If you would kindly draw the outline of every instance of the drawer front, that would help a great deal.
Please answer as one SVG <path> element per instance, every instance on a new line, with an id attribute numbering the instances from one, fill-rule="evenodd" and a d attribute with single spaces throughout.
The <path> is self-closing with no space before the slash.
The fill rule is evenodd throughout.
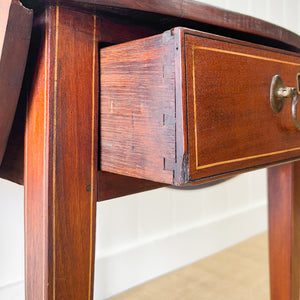
<path id="1" fill-rule="evenodd" d="M 275 114 L 270 105 L 270 86 L 274 75 L 280 75 L 286 86 L 299 88 L 300 59 L 297 55 L 281 53 L 274 49 L 193 32 L 187 31 L 183 33 L 185 54 L 187 111 L 186 117 L 189 160 L 189 180 L 193 181 L 208 177 L 269 164 L 300 156 L 300 132 L 293 126 L 291 111 L 291 99 L 286 99 L 281 113 Z"/>

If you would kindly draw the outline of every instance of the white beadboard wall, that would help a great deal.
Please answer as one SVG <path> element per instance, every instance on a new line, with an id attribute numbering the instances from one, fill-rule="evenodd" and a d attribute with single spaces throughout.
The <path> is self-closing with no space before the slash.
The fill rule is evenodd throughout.
<path id="1" fill-rule="evenodd" d="M 144 282 L 187 264 L 214 253 L 265 230 L 267 225 L 266 199 L 267 195 L 266 184 L 266 170 L 261 170 L 236 177 L 229 181 L 209 188 L 198 190 L 185 190 L 166 188 L 124 197 L 98 204 L 96 244 L 95 300 L 102 300 Z M 24 188 L 0 179 L 0 299 L 11 300 L 24 300 L 24 277 L 23 192 Z M 300 34 L 300 0 L 295 0 L 206 0 L 208 4 L 254 16 L 279 25 Z"/>

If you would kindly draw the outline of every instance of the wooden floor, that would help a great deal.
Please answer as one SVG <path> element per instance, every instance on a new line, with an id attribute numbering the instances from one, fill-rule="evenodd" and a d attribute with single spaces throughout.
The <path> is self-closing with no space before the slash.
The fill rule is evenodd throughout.
<path id="1" fill-rule="evenodd" d="M 267 234 L 264 233 L 214 255 L 149 282 L 145 284 L 125 292 L 109 299 L 113 300 L 198 300 L 269 300 L 268 254 Z"/>

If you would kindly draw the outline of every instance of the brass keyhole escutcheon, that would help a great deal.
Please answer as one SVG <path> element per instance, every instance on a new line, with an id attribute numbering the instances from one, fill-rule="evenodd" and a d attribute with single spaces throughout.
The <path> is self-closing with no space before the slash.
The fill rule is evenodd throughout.
<path id="1" fill-rule="evenodd" d="M 285 97 L 284 97 L 277 92 L 285 87 L 283 81 L 279 75 L 275 75 L 272 79 L 270 91 L 270 102 L 272 109 L 276 114 L 279 113 L 282 109 L 284 105 L 285 99 Z"/>
<path id="2" fill-rule="evenodd" d="M 300 85 L 300 73 L 298 73 L 297 76 L 297 88 L 291 87 L 285 87 L 283 81 L 279 75 L 277 75 L 273 76 L 271 84 L 270 93 L 270 102 L 272 110 L 276 113 L 280 113 L 284 105 L 285 101 L 286 98 L 290 98 L 292 99 L 292 103 L 291 110 L 293 123 L 297 130 L 300 131 L 300 123 L 297 118 L 297 109 L 298 97 Z"/>

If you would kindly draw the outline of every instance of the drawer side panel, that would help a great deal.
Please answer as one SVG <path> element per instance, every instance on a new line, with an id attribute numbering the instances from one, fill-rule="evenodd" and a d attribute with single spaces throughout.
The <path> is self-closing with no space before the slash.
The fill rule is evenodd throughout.
<path id="1" fill-rule="evenodd" d="M 170 31 L 161 35 L 113 46 L 100 50 L 100 130 L 101 134 L 100 141 L 100 151 L 101 170 L 171 184 L 173 180 L 173 172 L 175 161 L 175 85 L 174 62 L 174 38 Z"/>

